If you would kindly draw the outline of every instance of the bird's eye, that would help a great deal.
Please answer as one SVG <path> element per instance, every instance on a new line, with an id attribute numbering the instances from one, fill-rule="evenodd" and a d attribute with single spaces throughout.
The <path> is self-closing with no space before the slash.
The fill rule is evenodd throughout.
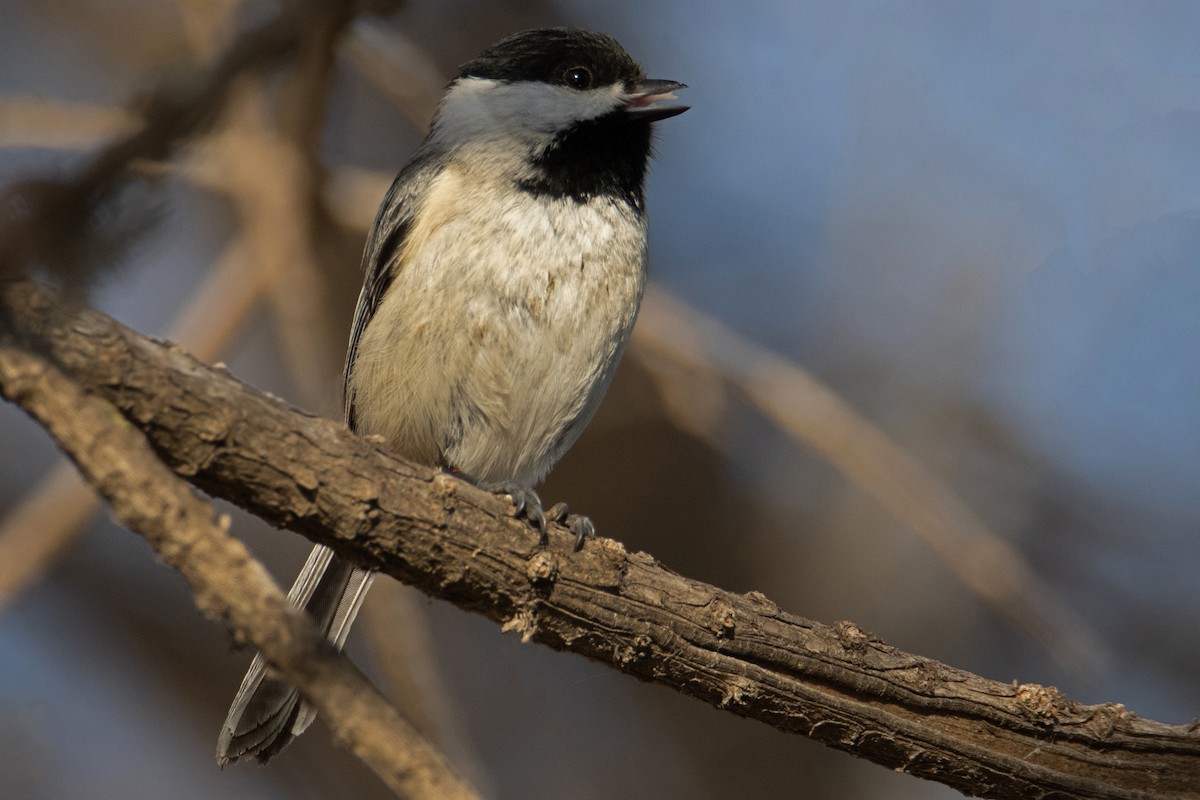
<path id="1" fill-rule="evenodd" d="M 580 66 L 570 68 L 565 71 L 563 75 L 563 80 L 566 85 L 578 90 L 585 90 L 591 87 L 593 79 L 591 72 L 585 67 Z"/>

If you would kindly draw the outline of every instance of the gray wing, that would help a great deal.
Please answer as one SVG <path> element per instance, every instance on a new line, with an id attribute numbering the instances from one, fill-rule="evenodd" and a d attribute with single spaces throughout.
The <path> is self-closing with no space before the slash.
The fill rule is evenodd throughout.
<path id="1" fill-rule="evenodd" d="M 400 268 L 400 258 L 414 219 L 433 179 L 437 166 L 434 154 L 421 152 L 400 173 L 392 184 L 376 216 L 363 257 L 364 282 L 357 303 L 352 323 L 343 375 L 343 391 L 345 420 L 350 429 L 358 432 L 350 381 L 360 339 L 395 279 Z"/>

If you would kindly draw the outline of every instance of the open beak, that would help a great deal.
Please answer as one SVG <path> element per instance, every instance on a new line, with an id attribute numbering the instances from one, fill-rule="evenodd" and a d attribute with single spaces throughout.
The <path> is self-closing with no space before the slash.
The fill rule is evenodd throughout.
<path id="1" fill-rule="evenodd" d="M 646 121 L 655 121 L 678 115 L 687 110 L 690 106 L 669 102 L 677 99 L 673 91 L 686 88 L 685 84 L 667 80 L 646 79 L 635 86 L 623 109 L 630 118 Z"/>

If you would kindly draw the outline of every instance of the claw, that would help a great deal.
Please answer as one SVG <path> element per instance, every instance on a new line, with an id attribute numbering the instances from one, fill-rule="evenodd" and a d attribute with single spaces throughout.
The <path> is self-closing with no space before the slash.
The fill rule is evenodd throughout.
<path id="1" fill-rule="evenodd" d="M 594 523 L 589 517 L 582 515 L 569 515 L 566 519 L 566 527 L 575 535 L 576 539 L 574 547 L 575 552 L 581 550 L 586 540 L 595 538 L 596 534 L 596 528 Z"/>
<path id="2" fill-rule="evenodd" d="M 548 521 L 562 524 L 568 517 L 568 505 L 564 502 L 559 502 L 546 511 L 546 517 Z"/>
<path id="3" fill-rule="evenodd" d="M 591 519 L 584 515 L 570 514 L 566 502 L 558 502 L 544 513 L 548 521 L 564 525 L 575 537 L 574 551 L 580 551 L 587 539 L 596 538 L 596 528 Z"/>
<path id="4" fill-rule="evenodd" d="M 584 515 L 570 514 L 566 503 L 558 502 L 548 510 L 544 510 L 539 496 L 534 490 L 513 485 L 505 485 L 496 489 L 496 494 L 508 495 L 514 507 L 514 517 L 525 517 L 539 530 L 539 544 L 544 547 L 548 542 L 548 523 L 556 523 L 564 525 L 575 537 L 574 551 L 580 551 L 587 540 L 596 537 L 596 528 L 594 523 Z"/>
<path id="5" fill-rule="evenodd" d="M 539 532 L 539 544 L 545 546 L 548 542 L 548 536 L 547 521 L 540 503 L 532 504 L 527 501 L 525 509 L 525 515 L 535 526 Z"/>
<path id="6" fill-rule="evenodd" d="M 496 493 L 507 495 L 513 504 L 515 517 L 525 516 L 539 531 L 539 544 L 544 545 L 548 542 L 547 519 L 540 498 L 532 489 L 514 486 L 503 486 Z"/>

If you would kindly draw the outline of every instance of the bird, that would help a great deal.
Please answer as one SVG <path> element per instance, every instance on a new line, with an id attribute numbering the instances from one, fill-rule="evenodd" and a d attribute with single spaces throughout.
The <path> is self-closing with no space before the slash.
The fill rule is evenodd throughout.
<path id="1" fill-rule="evenodd" d="M 558 504 L 547 512 L 534 487 L 578 437 L 595 412 L 612 378 L 637 316 L 647 274 L 645 184 L 654 123 L 686 111 L 673 92 L 687 87 L 675 81 L 651 79 L 612 36 L 574 28 L 546 28 L 511 34 L 463 65 L 446 87 L 423 143 L 395 178 L 376 215 L 363 255 L 364 281 L 353 318 L 343 379 L 345 423 L 356 433 L 374 438 L 399 456 L 447 470 L 483 489 L 506 495 L 546 542 L 548 521 L 563 522 L 574 535 L 577 550 L 596 532 L 592 522 Z M 240 686 L 218 739 L 217 760 L 221 765 L 252 757 L 265 764 L 311 724 L 317 714 L 294 687 L 275 677 L 259 652 Z M 307 611 L 337 648 L 341 648 L 374 575 L 317 545 L 288 594 L 290 603 Z"/>

